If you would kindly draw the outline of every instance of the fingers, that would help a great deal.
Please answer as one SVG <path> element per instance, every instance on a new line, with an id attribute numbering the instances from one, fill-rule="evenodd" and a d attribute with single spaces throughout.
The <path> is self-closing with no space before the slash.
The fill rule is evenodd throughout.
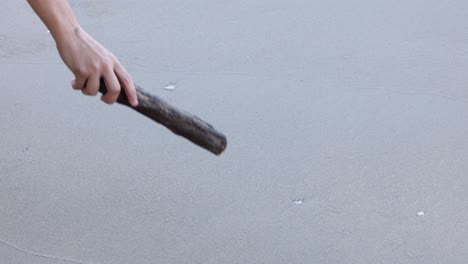
<path id="1" fill-rule="evenodd" d="M 86 86 L 82 89 L 81 90 L 83 94 L 91 96 L 95 96 L 98 92 L 99 90 L 100 80 L 99 75 L 93 75 L 91 76 L 90 76 L 86 83 Z"/>
<path id="2" fill-rule="evenodd" d="M 79 76 L 75 76 L 75 78 L 76 79 L 72 80 L 72 88 L 76 90 L 80 90 L 84 88 L 86 85 L 86 78 Z"/>
<path id="3" fill-rule="evenodd" d="M 117 77 L 121 85 L 127 96 L 129 103 L 134 107 L 138 106 L 138 102 L 136 90 L 133 81 L 128 73 L 123 67 L 120 63 L 117 63 L 114 70 L 115 74 Z"/>
<path id="4" fill-rule="evenodd" d="M 108 104 L 116 102 L 121 91 L 123 89 L 131 106 L 136 107 L 138 104 L 138 99 L 136 89 L 132 79 L 125 69 L 114 56 L 112 56 L 103 62 L 105 63 L 95 63 L 88 68 L 89 70 L 79 72 L 75 72 L 75 78 L 72 82 L 73 89 L 77 90 L 81 90 L 83 94 L 93 96 L 99 92 L 100 82 L 103 79 L 106 85 L 107 91 L 101 98 L 101 100 Z"/>
<path id="5" fill-rule="evenodd" d="M 119 95 L 121 90 L 119 82 L 114 72 L 113 71 L 110 71 L 106 72 L 104 76 L 103 76 L 107 90 L 106 94 L 104 94 L 101 98 L 102 101 L 108 104 L 110 104 L 114 103 L 117 99 Z"/>

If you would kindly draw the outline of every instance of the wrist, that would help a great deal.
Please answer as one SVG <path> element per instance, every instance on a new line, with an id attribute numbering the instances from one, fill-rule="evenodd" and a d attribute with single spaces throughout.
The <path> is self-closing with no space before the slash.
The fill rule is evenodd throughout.
<path id="1" fill-rule="evenodd" d="M 77 24 L 71 24 L 63 27 L 57 28 L 53 29 L 55 30 L 50 29 L 50 34 L 51 32 L 52 36 L 56 42 L 58 44 L 78 37 L 84 33 L 82 28 Z"/>
<path id="2" fill-rule="evenodd" d="M 52 36 L 56 42 L 61 41 L 71 36 L 76 35 L 78 30 L 79 32 L 80 26 L 67 0 L 28 0 L 28 2 L 49 30 Z"/>

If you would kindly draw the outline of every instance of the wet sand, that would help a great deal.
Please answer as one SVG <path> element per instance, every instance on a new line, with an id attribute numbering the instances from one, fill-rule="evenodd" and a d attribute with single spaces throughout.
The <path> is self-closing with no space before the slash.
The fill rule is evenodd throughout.
<path id="1" fill-rule="evenodd" d="M 74 263 L 90 264 L 215 263 L 465 263 L 468 256 L 468 154 L 468 3 L 464 1 L 286 1 L 109 1 L 74 1 L 74 8 L 83 26 L 117 56 L 142 87 L 207 120 L 229 137 L 228 150 L 219 158 L 172 134 L 166 129 L 122 106 L 109 106 L 75 92 L 69 86 L 72 76 L 59 59 L 51 37 L 24 1 L 3 1 L 0 5 L 0 174 L 0 263 L 5 264 L 51 264 Z M 169 85 L 176 86 L 173 92 L 163 88 Z"/>

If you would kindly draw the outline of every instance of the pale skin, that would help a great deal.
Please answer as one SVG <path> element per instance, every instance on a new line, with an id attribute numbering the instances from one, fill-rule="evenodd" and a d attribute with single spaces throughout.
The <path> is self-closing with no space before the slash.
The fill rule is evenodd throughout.
<path id="1" fill-rule="evenodd" d="M 89 35 L 79 24 L 67 0 L 28 0 L 28 2 L 49 30 L 56 43 L 59 54 L 64 62 L 74 75 L 74 79 L 72 82 L 73 89 L 79 90 L 86 95 L 97 95 L 99 89 L 100 79 L 104 79 L 108 92 L 100 98 L 106 103 L 111 104 L 116 101 L 122 88 L 130 101 L 131 106 L 137 106 L 138 102 L 135 87 L 131 77 L 115 56 Z"/>

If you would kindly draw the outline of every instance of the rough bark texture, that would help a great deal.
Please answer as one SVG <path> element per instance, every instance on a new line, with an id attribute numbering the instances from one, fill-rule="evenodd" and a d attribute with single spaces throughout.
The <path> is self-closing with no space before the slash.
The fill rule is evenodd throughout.
<path id="1" fill-rule="evenodd" d="M 127 98 L 124 92 L 121 93 L 118 99 L 118 103 L 125 105 L 161 124 L 165 126 L 174 133 L 181 136 L 206 149 L 217 155 L 221 154 L 227 146 L 227 138 L 220 132 L 215 129 L 209 124 L 196 116 L 172 106 L 163 100 L 155 96 L 143 91 L 141 87 L 136 86 L 139 104 L 137 107 L 132 107 L 129 103 Z M 104 83 L 101 80 L 100 92 L 104 94 L 107 90 Z"/>

